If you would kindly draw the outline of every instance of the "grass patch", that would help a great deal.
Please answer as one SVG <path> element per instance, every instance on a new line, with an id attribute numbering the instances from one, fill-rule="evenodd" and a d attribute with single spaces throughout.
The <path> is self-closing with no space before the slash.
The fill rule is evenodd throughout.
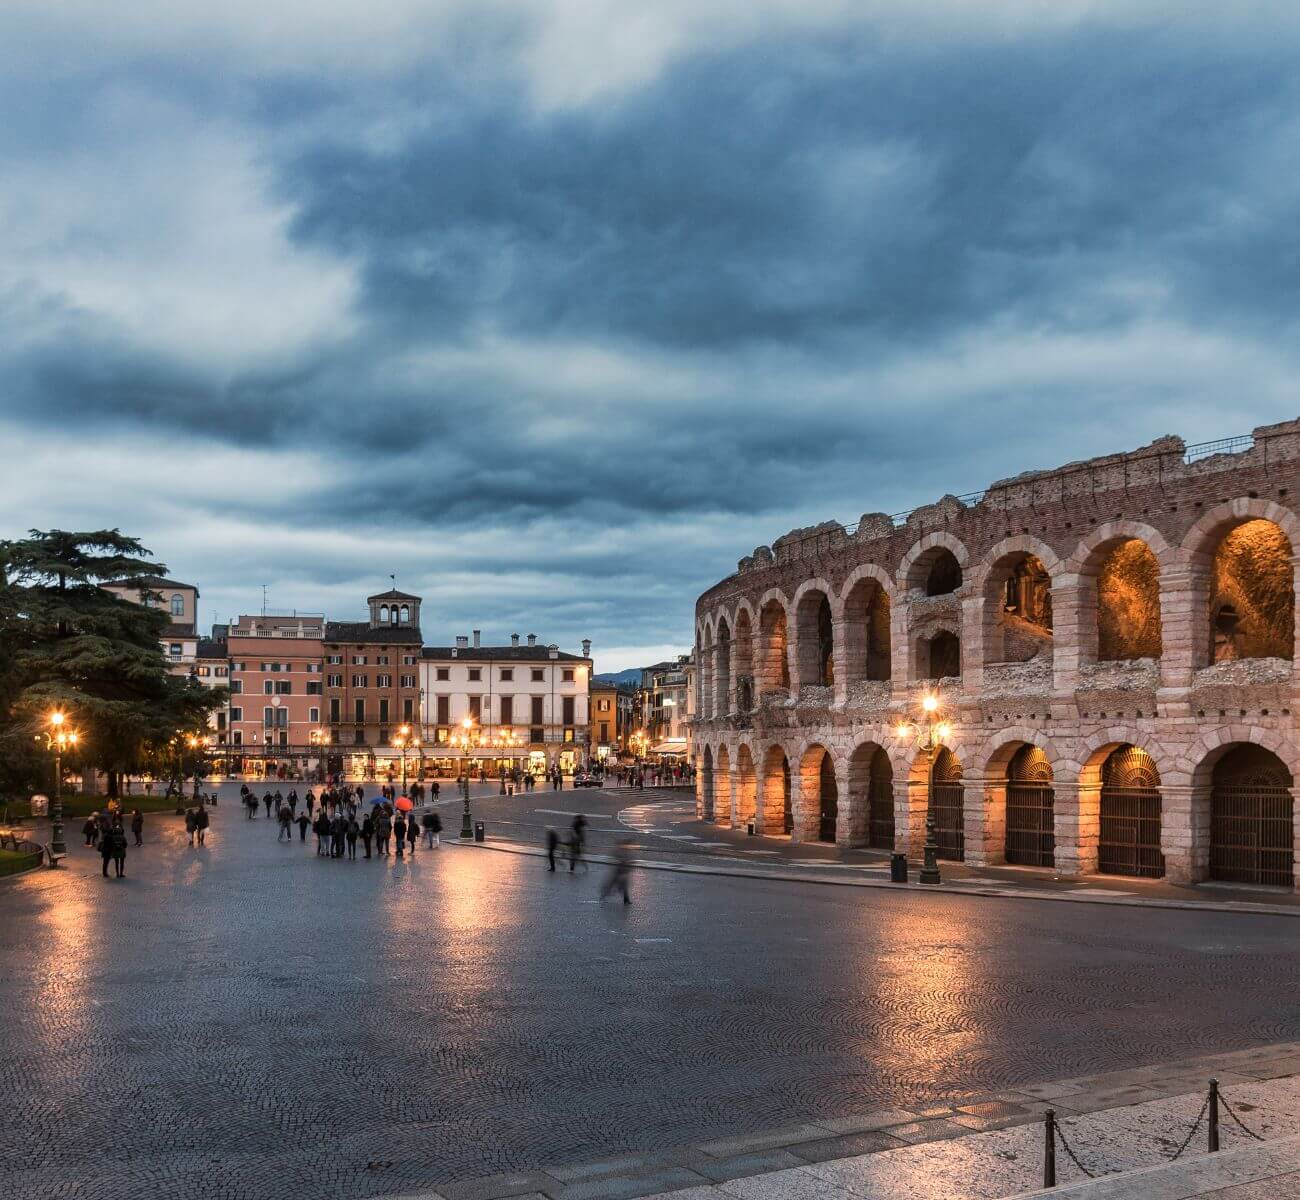
<path id="1" fill-rule="evenodd" d="M 0 848 L 0 877 L 14 874 L 40 865 L 43 857 L 38 853 L 25 853 Z"/>
<path id="2" fill-rule="evenodd" d="M 124 815 L 137 808 L 143 813 L 174 812 L 177 806 L 175 798 L 168 798 L 157 794 L 150 796 L 132 794 L 118 798 Z M 75 794 L 63 796 L 64 822 L 76 818 L 83 819 L 91 813 L 104 809 L 110 798 L 100 795 L 91 796 Z M 191 801 L 188 793 L 184 801 L 187 807 Z"/>

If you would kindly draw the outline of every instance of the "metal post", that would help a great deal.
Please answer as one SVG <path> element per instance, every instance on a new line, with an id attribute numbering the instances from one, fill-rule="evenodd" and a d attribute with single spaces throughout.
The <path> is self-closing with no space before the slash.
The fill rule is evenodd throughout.
<path id="1" fill-rule="evenodd" d="M 1054 1111 L 1049 1109 L 1045 1114 L 1044 1133 L 1044 1154 L 1043 1187 L 1053 1189 L 1056 1185 L 1056 1166 L 1055 1153 L 1056 1115 Z"/>
<path id="2" fill-rule="evenodd" d="M 1211 1078 L 1209 1082 L 1208 1131 L 1208 1153 L 1218 1152 L 1220 1148 L 1219 1135 L 1219 1099 L 1218 1082 L 1216 1078 Z"/>
<path id="3" fill-rule="evenodd" d="M 68 852 L 64 839 L 62 798 L 61 791 L 61 754 L 62 744 L 56 733 L 55 741 L 56 759 L 56 774 L 51 817 L 52 826 L 51 835 L 51 856 L 64 855 Z M 57 865 L 57 858 L 52 858 L 52 864 Z"/>
<path id="4" fill-rule="evenodd" d="M 927 747 L 927 795 L 926 818 L 926 837 L 923 854 L 923 864 L 917 880 L 920 884 L 937 885 L 942 881 L 937 862 L 937 844 L 933 802 L 934 743 L 933 732 L 933 722 L 931 722 Z"/>
<path id="5" fill-rule="evenodd" d="M 470 807 L 468 764 L 466 759 L 464 763 L 465 771 L 462 780 L 463 802 L 462 824 L 460 834 L 460 838 L 467 841 L 472 840 L 473 836 L 471 812 Z"/>

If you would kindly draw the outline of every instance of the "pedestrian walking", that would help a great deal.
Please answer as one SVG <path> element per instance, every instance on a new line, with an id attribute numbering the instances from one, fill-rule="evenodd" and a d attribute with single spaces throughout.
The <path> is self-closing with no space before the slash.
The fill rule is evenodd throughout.
<path id="1" fill-rule="evenodd" d="M 349 860 L 356 861 L 356 845 L 360 829 L 359 825 L 354 816 L 348 820 L 345 833 L 347 846 L 347 852 Z"/>
<path id="2" fill-rule="evenodd" d="M 124 878 L 127 847 L 127 840 L 126 833 L 120 819 L 115 820 L 110 834 L 116 878 Z"/>
<path id="3" fill-rule="evenodd" d="M 273 795 L 269 791 L 265 793 L 263 800 L 267 819 L 270 819 L 272 810 L 273 800 Z"/>
<path id="4" fill-rule="evenodd" d="M 290 808 L 291 819 L 296 817 L 296 812 L 299 800 L 296 789 L 290 791 L 288 798 L 289 810 Z"/>
<path id="5" fill-rule="evenodd" d="M 600 898 L 602 902 L 611 892 L 621 891 L 624 905 L 630 904 L 629 883 L 631 860 L 631 843 L 626 839 L 621 839 L 615 847 L 614 858 L 610 873 L 600 891 Z"/>
<path id="6" fill-rule="evenodd" d="M 331 858 L 340 858 L 344 855 L 346 822 L 341 814 L 336 813 L 330 824 L 331 838 Z"/>
<path id="7" fill-rule="evenodd" d="M 102 861 L 102 876 L 108 877 L 110 863 L 113 859 L 114 853 L 111 828 L 101 831 L 98 841 L 98 846 Z"/>
<path id="8" fill-rule="evenodd" d="M 406 820 L 403 814 L 399 812 L 393 824 L 393 831 L 396 849 L 396 857 L 403 857 L 404 849 L 404 845 L 407 829 L 407 825 Z"/>
<path id="9" fill-rule="evenodd" d="M 310 790 L 306 794 L 305 801 L 306 813 L 310 819 L 312 815 L 316 800 L 314 793 Z"/>
<path id="10" fill-rule="evenodd" d="M 192 847 L 195 843 L 196 824 L 194 808 L 190 807 L 185 809 L 184 821 L 185 827 L 188 837 L 188 844 Z"/>
<path id="11" fill-rule="evenodd" d="M 134 844 L 137 848 L 143 845 L 142 837 L 144 822 L 142 812 L 138 809 L 134 809 L 131 815 L 131 828 L 134 840 Z"/>
<path id="12" fill-rule="evenodd" d="M 205 845 L 206 834 L 210 824 L 210 816 L 205 807 L 200 807 L 196 815 L 197 819 L 197 839 L 199 847 Z"/>
<path id="13" fill-rule="evenodd" d="M 392 830 L 391 820 L 386 811 L 381 807 L 375 821 L 377 854 L 384 856 L 389 856 L 389 840 Z"/>
<path id="14" fill-rule="evenodd" d="M 370 814 L 366 814 L 363 819 L 360 826 L 360 834 L 364 849 L 364 855 L 366 859 L 371 858 L 371 844 L 374 833 L 374 823 Z"/>
<path id="15" fill-rule="evenodd" d="M 329 830 L 329 824 L 323 803 L 313 827 L 317 842 L 317 856 L 323 856 L 325 852 L 325 843 Z"/>
<path id="16" fill-rule="evenodd" d="M 291 824 L 292 820 L 292 813 L 288 804 L 282 804 L 278 811 L 278 827 L 277 841 L 286 841 L 291 842 L 292 838 Z"/>
<path id="17" fill-rule="evenodd" d="M 546 831 L 546 842 L 548 865 L 548 872 L 555 872 L 556 868 L 556 854 L 560 840 L 557 831 L 552 827 L 548 827 Z"/>
<path id="18" fill-rule="evenodd" d="M 574 816 L 571 828 L 569 843 L 570 857 L 570 872 L 574 871 L 577 865 L 582 859 L 582 855 L 585 839 L 586 818 L 583 814 L 579 813 Z M 584 870 L 589 869 L 584 861 Z"/>
<path id="19" fill-rule="evenodd" d="M 85 841 L 85 846 L 90 847 L 97 845 L 99 837 L 99 828 L 97 820 L 97 814 L 91 813 L 87 818 L 82 830 Z"/>
<path id="20" fill-rule="evenodd" d="M 440 846 L 440 836 L 442 825 L 439 814 L 432 808 L 424 814 L 422 821 L 427 849 Z"/>
<path id="21" fill-rule="evenodd" d="M 305 810 L 297 816 L 296 822 L 298 826 L 300 834 L 300 843 L 305 843 L 306 833 L 311 824 L 310 818 Z"/>

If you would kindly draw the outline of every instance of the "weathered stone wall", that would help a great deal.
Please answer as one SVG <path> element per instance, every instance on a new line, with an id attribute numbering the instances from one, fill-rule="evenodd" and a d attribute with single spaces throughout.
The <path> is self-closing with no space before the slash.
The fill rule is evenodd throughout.
<path id="1" fill-rule="evenodd" d="M 695 731 L 696 746 L 729 763 L 732 810 L 717 817 L 740 820 L 742 810 L 774 829 L 786 783 L 770 776 L 774 763 L 787 763 L 795 837 L 817 836 L 822 773 L 805 767 L 810 749 L 827 752 L 835 773 L 839 840 L 860 842 L 865 835 L 865 772 L 849 765 L 880 747 L 893 767 L 896 846 L 915 856 L 923 833 L 927 770 L 916 732 L 927 638 L 946 628 L 961 638 L 961 676 L 939 688 L 945 744 L 963 765 L 967 859 L 974 863 L 999 861 L 1004 853 L 1006 767 L 1018 746 L 1040 746 L 1054 774 L 1057 871 L 1077 873 L 1096 869 L 1101 762 L 1116 745 L 1145 748 L 1160 771 L 1161 843 L 1167 876 L 1187 881 L 1205 877 L 1209 858 L 1210 771 L 1227 747 L 1243 741 L 1268 748 L 1299 776 L 1294 594 L 1300 539 L 1300 421 L 1256 429 L 1251 448 L 1186 461 L 1182 440 L 1166 437 L 1140 450 L 1001 480 L 970 504 L 949 495 L 900 519 L 867 513 L 854 529 L 831 522 L 790 533 L 741 560 L 738 571 L 703 594 L 697 604 L 697 656 L 702 664 L 717 652 L 715 629 L 753 628 L 753 639 L 730 639 L 727 671 L 699 672 L 715 690 Z M 811 589 L 828 597 L 834 632 L 833 686 L 800 686 L 799 603 Z M 1050 576 L 1051 630 L 1036 630 L 1003 614 L 1008 563 L 1033 555 Z M 1251 636 L 1237 637 L 1231 653 L 1256 656 L 1216 662 L 1215 615 L 1226 601 L 1236 606 Z M 953 553 L 962 570 L 962 586 L 948 595 L 925 596 L 926 567 L 942 549 Z M 888 679 L 867 664 L 865 619 L 881 632 L 882 612 L 888 624 Z M 867 577 L 878 585 L 885 601 L 869 617 L 860 600 Z M 1269 521 L 1270 540 L 1231 534 L 1249 521 Z M 1115 570 L 1112 552 L 1127 546 L 1128 561 Z"/>

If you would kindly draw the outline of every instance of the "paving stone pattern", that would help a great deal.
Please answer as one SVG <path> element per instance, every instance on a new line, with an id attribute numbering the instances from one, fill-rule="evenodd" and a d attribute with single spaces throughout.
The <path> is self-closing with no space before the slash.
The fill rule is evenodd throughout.
<path id="1" fill-rule="evenodd" d="M 451 1200 L 475 1200 L 469 1181 L 504 1172 L 518 1177 L 518 1193 L 537 1191 L 536 1169 L 759 1133 L 892 1107 L 938 1104 L 992 1089 L 1300 1037 L 1300 957 L 1290 920 L 1253 916 L 1046 905 L 637 872 L 631 908 L 596 901 L 600 871 L 550 877 L 536 858 L 449 847 L 398 862 L 327 862 L 299 843 L 277 844 L 273 822 L 245 821 L 226 794 L 204 850 L 189 849 L 175 817 L 148 817 L 146 848 L 129 852 L 125 881 L 101 879 L 98 859 L 76 847 L 66 867 L 0 883 L 0 1088 L 0 1195 L 16 1197 L 240 1198 L 383 1195 L 436 1187 Z M 668 1156 L 651 1191 L 679 1188 L 692 1166 Z M 563 1200 L 594 1200 L 600 1180 L 574 1179 Z M 829 1136 L 867 1134 L 849 1125 Z"/>

